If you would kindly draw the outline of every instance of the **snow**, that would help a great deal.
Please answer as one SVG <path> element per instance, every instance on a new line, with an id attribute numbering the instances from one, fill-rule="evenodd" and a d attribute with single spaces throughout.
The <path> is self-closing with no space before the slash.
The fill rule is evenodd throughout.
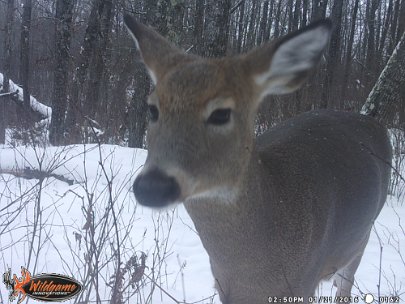
<path id="1" fill-rule="evenodd" d="M 181 204 L 175 208 L 159 211 L 144 208 L 136 204 L 131 188 L 134 180 L 146 158 L 147 154 L 145 150 L 127 148 L 111 145 L 80 145 L 61 147 L 35 148 L 30 147 L 10 147 L 3 145 L 0 149 L 0 192 L 0 271 L 2 275 L 9 267 L 12 274 L 20 275 L 21 266 L 26 267 L 33 275 L 45 272 L 60 273 L 74 277 L 85 285 L 83 296 L 91 289 L 90 300 L 96 300 L 94 281 L 88 275 L 88 258 L 95 270 L 97 266 L 98 292 L 101 299 L 111 299 L 111 278 L 115 271 L 119 255 L 122 269 L 134 254 L 139 259 L 143 252 L 147 254 L 145 275 L 137 284 L 141 292 L 129 286 L 123 294 L 123 298 L 130 298 L 129 303 L 176 303 L 173 298 L 180 302 L 221 303 L 213 287 L 214 281 L 210 269 L 209 260 L 190 218 Z M 405 208 L 395 197 L 390 197 L 376 222 L 356 277 L 353 295 L 395 295 L 403 293 L 405 281 L 405 261 L 402 255 L 405 251 L 405 234 L 400 219 L 405 219 Z M 22 172 L 27 168 L 55 174 L 41 181 L 37 178 L 28 179 L 15 177 L 12 172 Z M 334 295 L 335 290 L 330 282 L 324 282 L 318 289 L 318 295 L 329 296 Z M 8 292 L 0 281 L 0 303 L 9 303 Z M 58 175 L 75 181 L 72 186 L 60 179 Z M 125 274 L 124 286 L 130 277 Z M 151 284 L 151 277 L 159 286 Z M 75 303 L 74 298 L 65 303 Z"/>

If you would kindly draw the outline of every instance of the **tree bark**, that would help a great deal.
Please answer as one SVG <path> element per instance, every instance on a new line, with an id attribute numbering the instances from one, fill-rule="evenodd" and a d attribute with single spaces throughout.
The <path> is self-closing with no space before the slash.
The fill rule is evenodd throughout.
<path id="1" fill-rule="evenodd" d="M 100 12 L 97 39 L 95 42 L 96 47 L 96 51 L 93 51 L 90 61 L 88 83 L 84 113 L 92 119 L 96 120 L 96 115 L 98 110 L 103 102 L 103 95 L 101 91 L 107 87 L 106 74 L 105 76 L 108 58 L 108 52 L 107 50 L 110 45 L 110 34 L 112 26 L 112 0 L 104 0 L 103 8 Z"/>
<path id="2" fill-rule="evenodd" d="M 196 0 L 196 5 L 194 17 L 194 33 L 193 31 L 194 39 L 194 50 L 196 54 L 201 55 L 203 52 L 203 40 L 204 18 L 204 7 L 205 1 L 203 0 Z"/>
<path id="3" fill-rule="evenodd" d="M 383 53 L 385 42 L 386 44 L 386 39 L 390 23 L 392 18 L 393 0 L 389 0 L 389 3 L 387 11 L 385 20 L 382 31 L 378 49 L 379 55 L 382 59 L 383 55 Z"/>
<path id="4" fill-rule="evenodd" d="M 11 70 L 12 43 L 12 29 L 14 17 L 14 0 L 8 0 L 7 3 L 6 21 L 5 28 L 4 51 L 5 51 L 3 80 L 1 92 L 6 93 L 10 92 L 9 81 Z M 4 96 L 0 102 L 0 144 L 5 144 L 5 132 L 7 125 L 7 117 L 6 110 L 10 100 L 10 96 Z"/>
<path id="5" fill-rule="evenodd" d="M 301 6 L 301 0 L 296 0 L 293 15 L 292 26 L 292 30 L 297 30 L 299 25 L 300 14 Z"/>
<path id="6" fill-rule="evenodd" d="M 268 11 L 269 1 L 264 1 L 263 3 L 262 16 L 260 21 L 259 30 L 257 37 L 257 45 L 260 45 L 266 38 L 266 31 L 268 19 Z"/>
<path id="7" fill-rule="evenodd" d="M 397 37 L 396 41 L 400 41 L 399 40 L 401 36 L 405 31 L 405 0 L 402 0 L 401 3 L 400 9 L 398 22 Z"/>
<path id="8" fill-rule="evenodd" d="M 244 33 L 244 23 L 245 5 L 245 1 L 243 1 L 239 9 L 240 9 L 238 21 L 238 31 L 237 50 L 239 54 L 242 50 Z"/>
<path id="9" fill-rule="evenodd" d="M 328 0 L 312 0 L 312 7 L 311 22 L 313 22 L 317 20 L 325 18 L 326 14 L 326 10 L 328 2 Z M 340 0 L 342 1 L 344 0 Z"/>
<path id="10" fill-rule="evenodd" d="M 349 35 L 349 39 L 346 51 L 346 57 L 344 69 L 345 69 L 341 89 L 342 95 L 341 99 L 344 104 L 346 98 L 346 94 L 348 89 L 347 85 L 349 80 L 352 62 L 352 52 L 356 27 L 356 22 L 359 3 L 359 0 L 355 0 L 355 2 L 352 14 L 351 21 L 351 27 Z"/>
<path id="11" fill-rule="evenodd" d="M 150 89 L 150 81 L 145 68 L 141 62 L 136 62 L 134 82 L 135 91 L 132 98 L 129 110 L 129 137 L 128 146 L 131 147 L 144 148 L 144 136 L 146 132 L 147 118 L 147 106 L 146 102 Z M 145 1 L 144 6 L 146 13 L 140 21 L 152 25 L 160 34 L 164 36 L 168 34 L 167 18 L 169 15 L 171 8 L 171 2 L 166 0 L 165 1 L 157 3 L 153 1 Z"/>
<path id="12" fill-rule="evenodd" d="M 302 22 L 302 26 L 308 25 L 307 24 L 307 20 L 308 16 L 307 18 L 308 10 L 308 0 L 303 0 L 303 7 Z"/>
<path id="13" fill-rule="evenodd" d="M 70 56 L 71 33 L 73 12 L 75 1 L 69 0 L 58 0 L 56 3 L 56 10 L 55 17 L 56 21 L 55 30 L 55 66 L 53 92 L 52 105 L 52 115 L 49 138 L 52 145 L 60 145 L 64 143 L 64 122 L 67 106 L 67 94 Z"/>
<path id="14" fill-rule="evenodd" d="M 274 38 L 278 38 L 280 35 L 280 30 L 281 12 L 281 8 L 282 0 L 279 0 L 277 7 L 277 9 L 275 19 L 274 36 Z"/>
<path id="15" fill-rule="evenodd" d="M 81 141 L 81 133 L 80 129 L 86 114 L 84 111 L 84 92 L 83 87 L 86 82 L 91 57 L 96 48 L 98 36 L 100 32 L 100 14 L 103 10 L 104 2 L 103 0 L 93 0 L 84 38 L 79 56 L 78 63 L 75 70 L 71 92 L 66 119 L 65 126 L 68 143 L 77 143 Z"/>
<path id="16" fill-rule="evenodd" d="M 252 0 L 252 5 L 251 12 L 249 18 L 247 33 L 247 43 L 246 43 L 248 48 L 252 48 L 254 45 L 255 37 L 254 33 L 255 33 L 256 20 L 256 16 L 257 10 L 258 0 Z"/>
<path id="17" fill-rule="evenodd" d="M 376 72 L 375 55 L 375 24 L 376 12 L 378 8 L 379 4 L 379 0 L 368 0 L 372 2 L 371 3 L 369 8 L 369 12 L 367 16 L 367 25 L 368 31 L 367 46 L 366 65 L 367 69 L 366 76 L 366 90 L 370 90 L 374 80 L 373 76 L 374 76 Z"/>
<path id="18" fill-rule="evenodd" d="M 393 18 L 391 22 L 390 41 L 390 42 L 388 50 L 389 53 L 392 53 L 395 46 L 398 40 L 397 39 L 397 28 L 399 16 L 400 8 L 400 0 L 395 0 L 395 2 L 393 12 Z"/>
<path id="19" fill-rule="evenodd" d="M 324 108 L 331 107 L 341 108 L 336 99 L 339 99 L 340 95 L 335 88 L 335 82 L 336 74 L 340 60 L 341 32 L 342 15 L 343 1 L 339 0 L 334 0 L 332 10 L 332 23 L 334 24 L 334 28 L 332 32 L 331 39 L 329 47 L 327 63 L 326 70 L 326 76 L 325 83 L 322 94 L 322 99 L 321 107 Z M 333 101 L 332 97 L 336 98 Z"/>
<path id="20" fill-rule="evenodd" d="M 28 111 L 26 111 L 30 106 L 30 90 L 29 86 L 30 78 L 30 36 L 31 22 L 32 4 L 32 0 L 25 0 L 23 6 L 22 22 L 21 26 L 20 59 L 20 75 L 21 85 L 23 89 L 23 107 L 19 109 L 19 115 L 23 127 L 27 127 L 27 125 L 29 118 Z"/>
<path id="21" fill-rule="evenodd" d="M 405 101 L 405 32 L 396 47 L 387 64 L 370 93 L 361 111 L 362 114 L 375 117 L 379 120 L 385 122 L 385 124 L 390 124 L 393 120 L 393 116 L 396 111 Z"/>
<path id="22" fill-rule="evenodd" d="M 134 79 L 135 83 L 135 91 L 132 97 L 131 104 L 129 110 L 129 134 L 128 145 L 129 147 L 144 148 L 144 136 L 146 131 L 147 119 L 147 113 L 148 107 L 146 101 L 149 93 L 150 83 L 146 70 L 143 63 L 139 62 L 136 64 L 135 71 L 136 75 Z"/>
<path id="23" fill-rule="evenodd" d="M 265 40 L 265 41 L 269 41 L 270 39 L 272 27 L 273 19 L 274 7 L 275 1 L 270 1 L 269 7 L 268 20 L 269 18 L 268 24 L 266 29 Z"/>
<path id="24" fill-rule="evenodd" d="M 230 23 L 230 18 L 231 0 L 207 0 L 207 5 L 210 9 L 206 11 L 206 22 L 205 24 L 206 28 L 204 32 L 205 48 L 205 55 L 208 57 L 220 57 L 226 55 L 228 44 L 229 31 Z"/>

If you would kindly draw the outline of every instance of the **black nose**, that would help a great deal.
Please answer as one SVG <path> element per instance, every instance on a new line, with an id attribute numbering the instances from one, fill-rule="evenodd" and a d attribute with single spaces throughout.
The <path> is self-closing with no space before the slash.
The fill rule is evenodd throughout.
<path id="1" fill-rule="evenodd" d="M 137 201 L 141 204 L 146 206 L 155 207 L 163 207 L 168 205 L 178 199 L 180 194 L 180 188 L 174 177 L 168 176 L 163 172 L 158 169 L 152 169 L 145 173 L 140 175 L 136 178 L 134 183 L 133 188 Z"/>

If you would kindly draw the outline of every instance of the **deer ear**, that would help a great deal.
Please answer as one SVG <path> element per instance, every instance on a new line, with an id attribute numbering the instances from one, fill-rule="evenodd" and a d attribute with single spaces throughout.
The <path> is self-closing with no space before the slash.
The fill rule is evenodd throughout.
<path id="1" fill-rule="evenodd" d="M 269 94 L 283 94 L 292 92 L 299 88 L 308 77 L 311 71 L 317 64 L 320 60 L 321 56 L 329 41 L 332 26 L 330 20 L 321 20 L 302 29 L 288 35 L 273 43 L 258 48 L 247 54 L 245 60 L 248 64 L 249 70 L 260 90 L 261 98 Z"/>
<path id="2" fill-rule="evenodd" d="M 143 60 L 151 77 L 152 81 L 156 84 L 158 80 L 162 78 L 164 74 L 166 74 L 169 69 L 190 56 L 185 54 L 185 53 L 174 46 L 162 36 L 152 29 L 144 25 L 131 16 L 126 14 L 124 17 L 124 22 L 135 43 L 136 47 L 140 52 Z"/>

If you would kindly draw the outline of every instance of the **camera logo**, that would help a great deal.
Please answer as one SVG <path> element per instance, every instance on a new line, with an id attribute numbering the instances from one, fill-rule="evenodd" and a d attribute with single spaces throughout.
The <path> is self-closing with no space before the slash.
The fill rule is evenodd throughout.
<path id="1" fill-rule="evenodd" d="M 3 282 L 8 290 L 10 291 L 9 296 L 10 302 L 13 302 L 16 298 L 20 297 L 17 303 L 18 304 L 22 303 L 27 296 L 33 299 L 42 301 L 55 302 L 63 301 L 71 298 L 79 294 L 82 289 L 82 285 L 74 279 L 60 274 L 42 274 L 31 276 L 31 273 L 25 268 L 21 266 L 21 276 L 19 279 L 16 274 L 11 275 L 11 268 L 3 274 Z"/>

